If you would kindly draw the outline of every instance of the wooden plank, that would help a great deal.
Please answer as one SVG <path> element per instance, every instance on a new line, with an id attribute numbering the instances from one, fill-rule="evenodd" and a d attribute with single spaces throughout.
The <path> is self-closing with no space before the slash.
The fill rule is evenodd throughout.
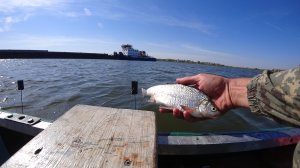
<path id="1" fill-rule="evenodd" d="M 22 167 L 115 167 L 156 167 L 156 134 L 155 117 L 154 112 L 137 110 L 119 109 L 81 105 L 77 105 L 67 112 L 22 148 L 1 167 L 11 167 L 15 168 Z"/>

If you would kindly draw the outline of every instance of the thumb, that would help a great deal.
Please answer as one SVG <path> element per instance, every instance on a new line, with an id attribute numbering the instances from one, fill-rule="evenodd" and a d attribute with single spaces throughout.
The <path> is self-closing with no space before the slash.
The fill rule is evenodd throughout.
<path id="1" fill-rule="evenodd" d="M 179 78 L 176 79 L 176 83 L 185 85 L 189 85 L 194 84 L 198 82 L 198 80 L 197 76 L 191 76 L 187 77 Z"/>

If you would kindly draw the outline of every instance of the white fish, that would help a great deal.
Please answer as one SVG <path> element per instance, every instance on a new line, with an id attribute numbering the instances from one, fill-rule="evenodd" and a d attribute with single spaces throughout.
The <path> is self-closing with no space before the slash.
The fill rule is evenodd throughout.
<path id="1" fill-rule="evenodd" d="M 192 116 L 200 118 L 215 118 L 221 114 L 217 109 L 212 103 L 207 95 L 200 91 L 192 87 L 186 86 L 179 84 L 168 84 L 164 85 L 158 85 L 151 87 L 147 89 L 142 89 L 142 94 L 145 96 L 150 96 L 150 101 L 163 106 L 168 109 L 173 108 L 177 108 L 182 111 L 188 111 Z"/>

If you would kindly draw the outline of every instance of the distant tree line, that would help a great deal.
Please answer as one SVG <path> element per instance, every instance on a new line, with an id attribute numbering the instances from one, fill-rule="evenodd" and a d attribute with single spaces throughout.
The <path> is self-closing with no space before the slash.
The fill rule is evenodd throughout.
<path id="1" fill-rule="evenodd" d="M 157 59 L 158 61 L 173 62 L 184 63 L 199 64 L 212 66 L 216 66 L 231 67 L 237 68 L 248 69 L 261 70 L 265 70 L 263 69 L 256 68 L 242 67 L 237 67 L 225 65 L 217 63 L 208 62 L 196 61 L 188 60 L 172 59 Z"/>
<path id="2" fill-rule="evenodd" d="M 174 62 L 184 63 L 199 64 L 209 65 L 216 66 L 224 66 L 226 65 L 216 63 L 206 62 L 197 61 L 187 60 L 173 59 L 158 59 L 159 61 Z"/>

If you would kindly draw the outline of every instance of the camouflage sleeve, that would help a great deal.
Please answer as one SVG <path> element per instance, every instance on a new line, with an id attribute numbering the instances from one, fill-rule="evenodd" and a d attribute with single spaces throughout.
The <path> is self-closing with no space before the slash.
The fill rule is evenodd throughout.
<path id="1" fill-rule="evenodd" d="M 296 67 L 296 68 L 284 71 L 277 72 L 265 71 L 261 74 L 253 78 L 251 82 L 247 85 L 248 91 L 248 100 L 250 108 L 252 112 L 283 120 L 296 125 L 300 126 L 300 67 Z"/>

